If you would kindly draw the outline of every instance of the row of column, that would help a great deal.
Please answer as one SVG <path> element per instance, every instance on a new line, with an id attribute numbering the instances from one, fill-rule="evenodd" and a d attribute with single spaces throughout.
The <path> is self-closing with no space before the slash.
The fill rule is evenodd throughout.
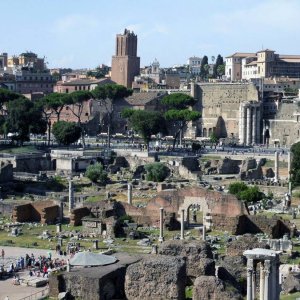
<path id="1" fill-rule="evenodd" d="M 160 230 L 158 242 L 163 242 L 164 240 L 163 228 L 164 224 L 164 209 L 162 206 L 160 209 Z M 185 220 L 184 222 L 185 209 L 182 209 L 181 212 L 180 220 L 181 222 L 181 230 L 180 239 L 183 240 L 184 238 Z M 203 224 L 202 237 L 203 240 L 206 240 L 206 228 L 205 224 Z"/>
<path id="2" fill-rule="evenodd" d="M 280 292 L 279 287 L 279 268 L 276 262 L 277 261 L 265 260 L 260 262 L 260 269 L 259 300 L 279 300 L 279 296 Z M 254 259 L 247 259 L 247 300 L 252 300 L 257 299 L 256 294 L 256 281 L 257 269 L 256 271 L 257 264 L 254 264 Z"/>
<path id="3" fill-rule="evenodd" d="M 260 103 L 241 103 L 240 107 L 239 126 L 239 134 L 240 144 L 250 145 L 254 143 L 260 144 L 261 140 L 261 116 L 262 118 Z"/>

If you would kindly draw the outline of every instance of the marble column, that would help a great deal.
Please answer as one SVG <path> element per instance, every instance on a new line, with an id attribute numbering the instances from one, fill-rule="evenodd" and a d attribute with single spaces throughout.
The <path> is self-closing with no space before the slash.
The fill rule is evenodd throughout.
<path id="1" fill-rule="evenodd" d="M 288 155 L 288 180 L 290 181 L 291 177 L 291 173 L 290 175 L 291 169 L 292 158 L 292 154 L 289 150 Z"/>
<path id="2" fill-rule="evenodd" d="M 73 182 L 71 178 L 69 180 L 69 211 L 70 213 L 73 208 L 74 206 L 74 197 Z"/>
<path id="3" fill-rule="evenodd" d="M 93 248 L 97 250 L 98 250 L 98 240 L 93 240 Z"/>
<path id="4" fill-rule="evenodd" d="M 265 260 L 264 267 L 265 278 L 264 289 L 264 300 L 272 300 L 274 299 L 270 298 L 270 270 L 270 260 Z"/>
<path id="5" fill-rule="evenodd" d="M 263 262 L 260 262 L 260 295 L 259 299 L 262 300 L 264 299 L 264 281 L 265 283 L 264 267 Z"/>
<path id="6" fill-rule="evenodd" d="M 257 121 L 256 108 L 255 105 L 252 109 L 252 143 L 256 143 L 256 129 Z"/>
<path id="7" fill-rule="evenodd" d="M 253 287 L 252 289 L 253 281 L 253 277 L 252 279 L 253 273 L 253 259 L 247 259 L 247 300 L 254 300 L 253 295 Z"/>
<path id="8" fill-rule="evenodd" d="M 247 145 L 251 145 L 252 139 L 251 130 L 252 132 L 251 123 L 251 108 L 249 105 L 247 108 L 247 124 L 246 133 L 247 131 L 246 136 L 246 143 Z"/>
<path id="9" fill-rule="evenodd" d="M 277 151 L 275 151 L 275 155 L 274 160 L 275 160 L 274 165 L 275 165 L 274 170 L 275 175 L 274 180 L 276 182 L 278 182 L 279 176 L 279 152 Z"/>
<path id="10" fill-rule="evenodd" d="M 163 225 L 164 209 L 162 206 L 160 209 L 160 229 L 159 242 L 163 242 L 164 241 L 163 230 Z"/>
<path id="11" fill-rule="evenodd" d="M 132 205 L 132 186 L 129 182 L 128 185 L 128 204 Z"/>
<path id="12" fill-rule="evenodd" d="M 203 241 L 207 240 L 206 239 L 206 226 L 207 225 L 203 224 L 202 237 Z"/>
<path id="13" fill-rule="evenodd" d="M 181 211 L 181 234 L 180 239 L 183 240 L 184 238 L 184 215 L 185 211 L 183 208 Z"/>
<path id="14" fill-rule="evenodd" d="M 259 144 L 261 144 L 261 107 L 259 107 L 261 106 L 257 107 L 256 112 L 256 142 Z"/>
<path id="15" fill-rule="evenodd" d="M 239 128 L 239 136 L 240 144 L 242 144 L 246 143 L 245 134 L 246 125 L 245 108 L 243 103 L 241 103 L 240 106 L 240 111 Z"/>
<path id="16" fill-rule="evenodd" d="M 254 300 L 256 297 L 256 265 L 254 264 L 252 276 L 252 296 Z"/>

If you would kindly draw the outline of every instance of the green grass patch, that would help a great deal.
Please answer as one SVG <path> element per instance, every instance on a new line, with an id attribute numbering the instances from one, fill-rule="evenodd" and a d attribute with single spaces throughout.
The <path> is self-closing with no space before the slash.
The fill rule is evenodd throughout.
<path id="1" fill-rule="evenodd" d="M 300 297 L 300 292 L 297 293 L 285 295 L 280 295 L 280 300 L 295 300 Z"/>
<path id="2" fill-rule="evenodd" d="M 35 146 L 24 146 L 20 147 L 13 146 L 9 147 L 5 147 L 1 149 L 0 147 L 0 153 L 16 154 L 20 154 L 37 153 L 42 153 L 42 151 L 37 149 Z"/>

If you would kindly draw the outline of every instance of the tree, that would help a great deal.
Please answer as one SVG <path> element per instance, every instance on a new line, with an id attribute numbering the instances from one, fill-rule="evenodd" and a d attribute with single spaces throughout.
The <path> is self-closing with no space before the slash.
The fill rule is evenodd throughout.
<path id="1" fill-rule="evenodd" d="M 225 74 L 225 64 L 221 64 L 223 65 L 219 65 L 217 68 L 217 74 L 220 78 L 221 77 Z"/>
<path id="2" fill-rule="evenodd" d="M 97 183 L 104 184 L 107 182 L 108 178 L 107 173 L 104 171 L 103 166 L 101 163 L 97 163 L 89 166 L 88 167 L 85 173 L 85 176 L 89 178 L 93 183 Z"/>
<path id="3" fill-rule="evenodd" d="M 113 116 L 115 107 L 115 103 L 114 102 L 118 99 L 125 98 L 131 95 L 133 91 L 131 89 L 127 89 L 125 86 L 114 84 L 106 84 L 101 86 L 97 86 L 92 92 L 94 98 L 101 102 L 103 109 L 104 107 L 106 117 L 108 133 L 108 147 L 110 148 L 111 133 L 111 129 L 113 120 Z"/>
<path id="4" fill-rule="evenodd" d="M 220 76 L 218 72 L 218 67 L 224 64 L 223 57 L 219 54 L 218 54 L 215 65 L 214 64 L 213 75 L 215 79 L 218 76 Z"/>
<path id="5" fill-rule="evenodd" d="M 218 142 L 218 138 L 216 134 L 214 133 L 213 132 L 210 136 L 210 142 L 213 144 L 217 144 Z"/>
<path id="6" fill-rule="evenodd" d="M 291 148 L 291 151 L 293 155 L 291 166 L 291 177 L 292 185 L 295 186 L 299 186 L 300 184 L 300 142 L 293 144 Z"/>
<path id="7" fill-rule="evenodd" d="M 127 118 L 132 128 L 140 134 L 147 145 L 147 149 L 149 149 L 149 143 L 151 140 L 151 136 L 160 133 L 165 133 L 166 131 L 165 120 L 160 112 L 140 110 L 125 109 L 122 113 L 122 117 Z"/>
<path id="8" fill-rule="evenodd" d="M 82 126 L 81 118 L 82 116 L 84 105 L 90 98 L 91 100 L 92 95 L 90 92 L 86 91 L 77 91 L 70 94 L 66 101 L 66 104 L 68 104 L 70 110 L 77 119 L 77 123 L 78 125 L 81 129 L 83 148 L 85 147 L 84 130 Z"/>
<path id="9" fill-rule="evenodd" d="M 243 182 L 234 182 L 229 185 L 229 193 L 235 195 L 236 195 L 245 190 L 248 188 L 246 184 Z"/>
<path id="10" fill-rule="evenodd" d="M 146 176 L 146 180 L 151 181 L 160 182 L 164 181 L 169 174 L 169 170 L 164 164 L 160 163 L 153 163 L 145 165 L 145 169 L 147 173 Z"/>
<path id="11" fill-rule="evenodd" d="M 4 109 L 3 105 L 8 102 L 11 101 L 21 98 L 25 99 L 25 97 L 23 95 L 10 91 L 9 90 L 0 88 L 0 109 L 4 114 Z"/>
<path id="12" fill-rule="evenodd" d="M 204 66 L 207 65 L 208 65 L 208 58 L 206 55 L 202 58 L 200 68 L 200 74 L 202 78 L 206 78 L 207 74 L 205 69 Z"/>
<path id="13" fill-rule="evenodd" d="M 52 112 L 56 115 L 58 121 L 60 120 L 60 116 L 61 112 L 67 103 L 70 102 L 70 96 L 69 94 L 57 93 L 52 93 L 46 96 L 41 99 L 41 102 L 44 107 L 44 109 L 48 110 Z"/>
<path id="14" fill-rule="evenodd" d="M 195 105 L 196 101 L 194 98 L 186 94 L 180 93 L 174 93 L 164 97 L 161 102 L 168 110 L 165 113 L 165 118 L 173 124 L 176 130 L 173 143 L 173 150 L 177 140 L 179 136 L 181 136 L 180 141 L 180 145 L 182 141 L 182 133 L 188 122 L 198 120 L 201 116 L 200 112 L 192 111 L 190 108 Z"/>
<path id="15" fill-rule="evenodd" d="M 59 144 L 62 144 L 67 146 L 75 142 L 80 138 L 81 134 L 81 129 L 79 125 L 73 122 L 59 121 L 54 124 L 52 128 L 52 132 L 55 138 Z"/>
<path id="16" fill-rule="evenodd" d="M 7 103 L 7 117 L 5 123 L 5 127 L 6 133 L 10 132 L 15 134 L 13 139 L 17 141 L 21 146 L 24 141 L 28 141 L 30 133 L 39 134 L 44 134 L 48 126 L 42 116 L 42 113 L 39 107 L 29 100 L 25 98 L 20 98 L 15 100 L 14 100 Z"/>

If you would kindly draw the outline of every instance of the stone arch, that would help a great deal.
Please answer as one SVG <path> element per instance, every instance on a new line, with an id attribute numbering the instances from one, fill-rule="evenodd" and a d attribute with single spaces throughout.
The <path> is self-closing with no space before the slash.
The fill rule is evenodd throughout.
<path id="1" fill-rule="evenodd" d="M 210 214 L 211 211 L 208 206 L 207 201 L 205 197 L 190 197 L 186 196 L 184 199 L 183 203 L 180 206 L 178 212 L 178 214 L 181 218 L 181 212 L 183 208 L 185 212 L 184 220 L 186 223 L 188 227 L 189 224 L 189 208 L 193 205 L 199 205 L 201 210 L 203 213 L 203 218 Z"/>
<path id="2" fill-rule="evenodd" d="M 213 128 L 209 128 L 208 131 L 208 136 L 210 137 L 213 133 Z"/>
<path id="3" fill-rule="evenodd" d="M 207 137 L 207 129 L 205 128 L 203 128 L 203 132 L 202 136 L 205 137 Z"/>

